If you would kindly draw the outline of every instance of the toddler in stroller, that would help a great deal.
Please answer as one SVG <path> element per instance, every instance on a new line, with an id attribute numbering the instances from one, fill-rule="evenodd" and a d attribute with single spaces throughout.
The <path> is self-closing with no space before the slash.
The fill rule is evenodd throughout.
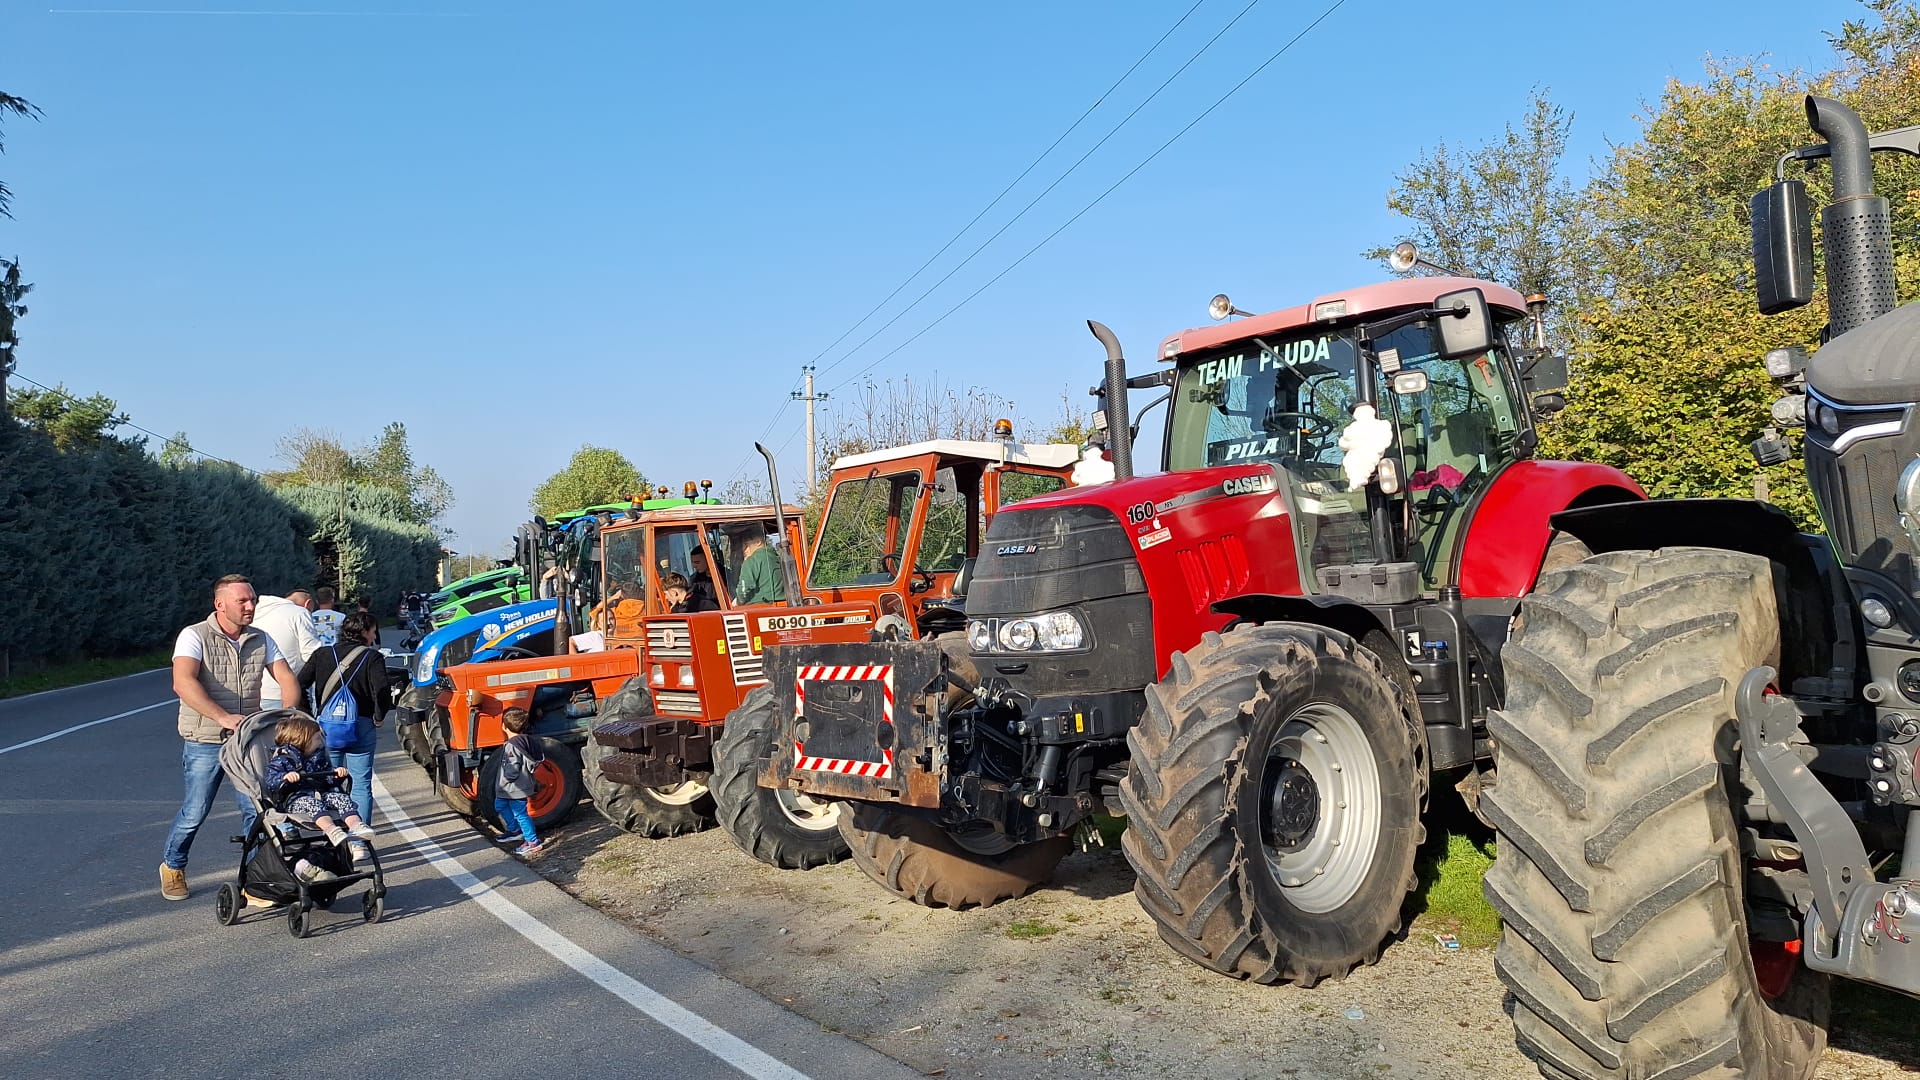
<path id="1" fill-rule="evenodd" d="M 368 839 L 373 833 L 358 816 L 344 790 L 350 782 L 343 769 L 335 770 L 326 757 L 322 730 L 309 715 L 290 708 L 257 713 L 244 720 L 221 750 L 221 765 L 237 787 L 253 800 L 259 817 L 246 835 L 234 838 L 243 845 L 238 880 L 223 885 L 216 902 L 220 922 L 231 925 L 245 911 L 251 897 L 270 906 L 288 904 L 290 931 L 301 938 L 309 931 L 308 915 L 314 907 L 329 908 L 342 889 L 365 880 L 370 886 L 362 897 L 363 917 L 375 922 L 383 912 L 385 888 L 378 857 Z"/>

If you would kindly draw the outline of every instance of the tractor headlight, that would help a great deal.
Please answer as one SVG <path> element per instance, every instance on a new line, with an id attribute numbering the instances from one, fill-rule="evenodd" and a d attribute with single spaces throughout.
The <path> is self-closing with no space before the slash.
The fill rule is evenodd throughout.
<path id="1" fill-rule="evenodd" d="M 439 653 L 439 645 L 432 645 L 422 650 L 417 658 L 414 679 L 415 683 L 427 683 L 433 680 L 435 672 L 434 665 Z"/>
<path id="2" fill-rule="evenodd" d="M 1002 619 L 975 619 L 969 623 L 969 648 L 976 653 L 1070 652 L 1083 648 L 1088 640 L 1086 628 L 1075 614 L 1069 611 L 1055 611 L 1036 615 Z"/>
<path id="3" fill-rule="evenodd" d="M 993 632 L 991 624 L 985 620 L 973 620 L 969 622 L 968 635 L 969 648 L 971 652 L 982 653 L 991 651 L 993 647 Z"/>

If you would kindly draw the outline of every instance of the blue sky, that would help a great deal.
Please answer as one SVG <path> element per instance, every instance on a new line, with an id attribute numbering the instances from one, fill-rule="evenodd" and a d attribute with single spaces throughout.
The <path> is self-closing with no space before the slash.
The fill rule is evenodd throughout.
<path id="1" fill-rule="evenodd" d="M 365 0 L 361 3 L 94 0 L 32 5 L 0 1 L 0 88 L 41 106 L 42 122 L 8 121 L 0 174 L 14 191 L 14 221 L 0 220 L 0 247 L 36 285 L 19 352 L 22 376 L 112 396 L 144 428 L 187 432 L 197 449 L 265 469 L 283 432 L 307 425 L 366 443 L 391 419 L 406 422 L 417 455 L 455 485 L 455 548 L 492 551 L 526 515 L 529 492 L 585 441 L 620 448 L 657 483 L 735 476 L 811 358 L 844 401 L 861 371 L 1015 261 L 1259 65 L 1330 3 L 1263 0 L 1073 174 L 942 287 L 860 351 L 844 355 L 1025 205 L 1241 10 L 1247 0 L 1208 0 L 999 207 L 872 322 L 820 353 L 950 238 L 1190 7 L 1192 3 L 509 4 L 495 0 Z M 1536 84 L 1574 112 L 1574 167 L 1637 133 L 1634 113 L 1672 78 L 1696 78 L 1703 57 L 1765 54 L 1778 67 L 1829 65 L 1826 32 L 1865 12 L 1851 0 L 1433 4 L 1348 0 L 1293 49 L 1020 267 L 867 374 L 982 386 L 1015 401 L 1022 430 L 1045 428 L 1098 377 L 1102 353 L 1083 321 L 1111 324 L 1142 371 L 1162 336 L 1206 321 L 1205 301 L 1218 290 L 1259 311 L 1384 275 L 1356 253 L 1405 231 L 1383 203 L 1393 175 L 1433 144 L 1476 145 L 1519 116 Z M 771 428 L 789 488 L 805 468 L 797 405 Z"/>

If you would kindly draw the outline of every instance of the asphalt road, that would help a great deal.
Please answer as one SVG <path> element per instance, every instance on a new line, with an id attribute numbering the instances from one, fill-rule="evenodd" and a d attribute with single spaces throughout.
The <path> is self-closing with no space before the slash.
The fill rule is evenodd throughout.
<path id="1" fill-rule="evenodd" d="M 363 924 L 356 891 L 345 893 L 307 940 L 291 938 L 283 914 L 254 912 L 230 928 L 214 919 L 214 892 L 236 871 L 238 816 L 226 786 L 192 850 L 189 901 L 168 903 L 158 893 L 157 865 L 183 787 L 173 701 L 163 672 L 0 703 L 0 1075 L 9 1078 L 293 1076 L 728 1078 L 912 1077 L 918 1074 L 852 1040 L 834 1035 L 605 918 L 544 881 L 444 809 L 420 770 L 386 740 L 376 766 L 378 842 L 390 892 L 383 922 Z"/>

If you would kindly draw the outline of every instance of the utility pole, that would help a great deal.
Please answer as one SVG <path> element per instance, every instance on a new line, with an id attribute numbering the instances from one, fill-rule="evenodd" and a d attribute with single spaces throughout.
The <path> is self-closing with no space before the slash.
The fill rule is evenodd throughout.
<path id="1" fill-rule="evenodd" d="M 828 399 L 829 395 L 822 393 L 817 395 L 814 390 L 814 365 L 803 365 L 804 390 L 790 395 L 794 400 L 804 401 L 806 405 L 806 426 L 808 469 L 808 489 L 810 493 L 817 485 L 817 467 L 818 463 L 815 420 L 815 402 Z M 780 493 L 775 492 L 771 495 L 776 501 L 781 499 Z"/>

